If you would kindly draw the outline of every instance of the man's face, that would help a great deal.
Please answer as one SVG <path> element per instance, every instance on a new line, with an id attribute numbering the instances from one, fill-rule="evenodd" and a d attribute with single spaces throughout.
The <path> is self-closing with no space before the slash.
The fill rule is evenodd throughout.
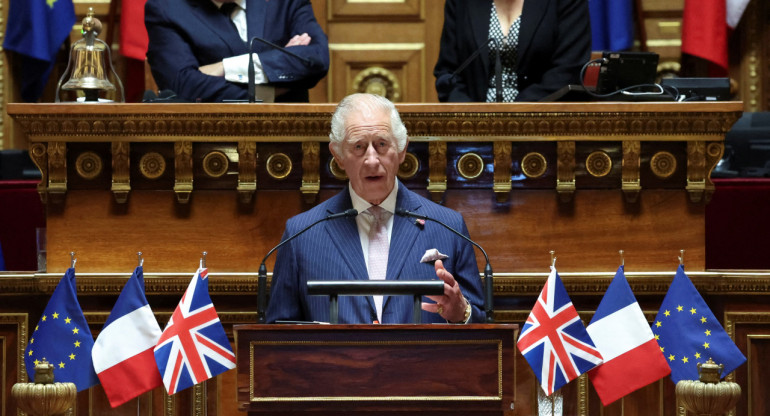
<path id="1" fill-rule="evenodd" d="M 394 138 L 391 133 L 389 113 L 382 111 L 356 111 L 347 118 L 345 126 L 345 138 L 340 147 L 342 154 L 338 154 L 334 147 L 330 145 L 330 149 L 338 164 L 346 173 L 355 192 L 369 203 L 376 205 L 380 204 L 393 189 L 399 165 L 404 159 L 406 152 L 406 145 L 403 151 L 399 152 Z"/>

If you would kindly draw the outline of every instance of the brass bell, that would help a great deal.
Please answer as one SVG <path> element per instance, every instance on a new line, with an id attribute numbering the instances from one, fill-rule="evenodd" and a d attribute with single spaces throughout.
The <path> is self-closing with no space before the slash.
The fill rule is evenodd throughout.
<path id="1" fill-rule="evenodd" d="M 112 66 L 109 46 L 103 41 L 96 38 L 102 29 L 102 24 L 97 18 L 93 17 L 93 9 L 89 8 L 88 15 L 82 20 L 83 34 L 83 39 L 77 41 L 71 47 L 68 65 L 57 86 L 56 95 L 56 102 L 60 101 L 60 90 L 71 91 L 83 91 L 84 100 L 88 102 L 95 102 L 100 101 L 100 91 L 115 91 L 120 102 L 124 102 L 123 87 Z M 116 92 L 116 86 L 108 79 L 111 74 L 120 88 Z M 62 83 L 69 75 L 69 81 Z"/>
<path id="2" fill-rule="evenodd" d="M 16 401 L 18 408 L 26 414 L 34 416 L 47 416 L 63 414 L 75 405 L 77 391 L 74 383 L 64 383 L 54 382 L 53 366 L 44 360 L 35 366 L 34 383 L 15 383 L 12 387 L 11 395 Z"/>

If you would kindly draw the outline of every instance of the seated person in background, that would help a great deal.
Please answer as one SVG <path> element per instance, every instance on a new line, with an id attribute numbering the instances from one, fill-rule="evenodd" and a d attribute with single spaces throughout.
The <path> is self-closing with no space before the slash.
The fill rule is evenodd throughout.
<path id="1" fill-rule="evenodd" d="M 444 222 L 467 236 L 468 232 L 462 214 L 432 202 L 410 191 L 396 179 L 399 166 L 405 157 L 408 141 L 406 129 L 392 103 L 381 96 L 368 94 L 352 94 L 340 102 L 332 118 L 329 149 L 340 167 L 344 169 L 350 181 L 343 191 L 313 208 L 288 220 L 285 228 L 284 239 L 319 219 L 354 208 L 360 213 L 356 216 L 329 220 L 317 225 L 279 249 L 271 285 L 270 300 L 266 316 L 267 323 L 282 320 L 309 321 L 329 321 L 329 298 L 325 296 L 308 296 L 307 280 L 434 280 L 438 278 L 444 281 L 444 296 L 427 296 L 431 301 L 422 303 L 422 323 L 453 323 L 484 322 L 481 281 L 472 245 L 434 222 L 417 223 L 412 219 L 395 215 L 396 209 L 401 208 Z M 340 324 L 381 323 L 412 323 L 413 296 L 340 296 L 338 300 Z M 420 262 L 426 251 L 434 248 L 448 257 L 443 260 Z"/>
<path id="2" fill-rule="evenodd" d="M 298 59 L 257 41 L 254 42 L 257 91 L 257 98 L 266 101 L 289 102 L 308 102 L 308 90 L 316 85 L 327 73 L 329 64 L 328 39 L 315 19 L 309 0 L 266 1 L 262 0 L 148 0 L 145 7 L 145 22 L 149 37 L 147 58 L 156 82 L 161 90 L 167 89 L 175 92 L 178 97 L 190 101 L 213 102 L 227 100 L 247 100 L 249 39 L 256 36 L 288 49 L 296 54 L 312 61 L 314 65 L 307 65 Z"/>
<path id="3" fill-rule="evenodd" d="M 496 102 L 495 56 L 499 53 L 502 65 L 502 101 L 536 101 L 569 84 L 578 84 L 580 69 L 590 59 L 591 41 L 588 0 L 446 0 L 445 17 L 441 40 L 439 57 L 434 70 L 439 101 L 445 102 Z M 463 70 L 459 67 L 479 49 L 481 54 L 471 60 Z"/>

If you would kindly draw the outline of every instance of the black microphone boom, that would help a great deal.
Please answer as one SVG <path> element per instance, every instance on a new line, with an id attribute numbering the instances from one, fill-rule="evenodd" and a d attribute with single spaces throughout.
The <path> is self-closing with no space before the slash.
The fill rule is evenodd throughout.
<path id="1" fill-rule="evenodd" d="M 248 49 L 249 54 L 248 83 L 248 102 L 253 104 L 256 100 L 255 93 L 256 86 L 255 85 L 255 76 L 253 52 L 254 40 L 258 41 L 297 59 L 310 68 L 315 68 L 318 66 L 318 62 L 301 56 L 288 50 L 288 49 L 256 36 L 250 39 Z"/>
<path id="2" fill-rule="evenodd" d="M 481 251 L 485 258 L 486 265 L 484 271 L 484 292 L 484 305 L 486 317 L 486 322 L 490 323 L 494 323 L 493 296 L 493 272 L 487 254 L 483 248 L 478 244 L 465 235 L 446 224 L 440 221 L 427 216 L 409 211 L 401 208 L 396 208 L 396 214 L 403 217 L 410 217 L 434 222 L 440 225 L 459 236 L 470 243 Z"/>
<path id="3" fill-rule="evenodd" d="M 265 323 L 265 314 L 267 301 L 266 284 L 267 273 L 265 263 L 272 253 L 286 243 L 292 240 L 318 224 L 325 221 L 341 218 L 354 217 L 358 215 L 358 211 L 352 208 L 339 213 L 331 214 L 312 223 L 301 230 L 282 241 L 268 252 L 260 264 L 258 274 L 258 296 L 257 303 L 258 323 L 262 324 Z"/>

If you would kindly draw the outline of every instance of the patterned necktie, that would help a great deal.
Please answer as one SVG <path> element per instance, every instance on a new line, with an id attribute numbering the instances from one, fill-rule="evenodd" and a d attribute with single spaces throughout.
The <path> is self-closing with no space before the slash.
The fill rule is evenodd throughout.
<path id="1" fill-rule="evenodd" d="M 378 206 L 372 206 L 367 210 L 373 217 L 369 233 L 368 266 L 369 280 L 385 280 L 388 260 L 389 243 L 388 236 L 387 223 L 390 213 Z M 378 321 L 382 322 L 382 310 L 383 296 L 373 296 L 377 313 Z"/>

